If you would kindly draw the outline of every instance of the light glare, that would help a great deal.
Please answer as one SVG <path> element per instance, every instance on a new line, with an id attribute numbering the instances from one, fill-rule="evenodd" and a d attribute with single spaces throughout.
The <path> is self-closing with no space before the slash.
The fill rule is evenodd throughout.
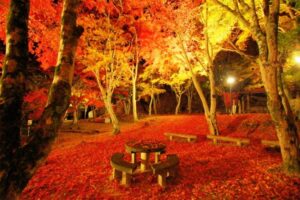
<path id="1" fill-rule="evenodd" d="M 295 58 L 295 62 L 299 64 L 300 64 L 300 56 L 296 56 Z"/>
<path id="2" fill-rule="evenodd" d="M 227 78 L 227 83 L 229 84 L 233 84 L 235 81 L 235 77 L 230 76 L 230 77 Z"/>

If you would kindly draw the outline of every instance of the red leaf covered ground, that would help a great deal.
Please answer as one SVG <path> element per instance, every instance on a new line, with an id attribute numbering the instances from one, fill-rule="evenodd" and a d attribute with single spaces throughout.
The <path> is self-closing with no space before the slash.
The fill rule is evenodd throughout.
<path id="1" fill-rule="evenodd" d="M 99 128 L 100 133 L 96 134 L 86 133 L 60 133 L 52 151 L 47 160 L 37 171 L 21 195 L 21 199 L 116 199 L 254 199 L 300 199 L 300 177 L 288 176 L 282 173 L 279 167 L 281 162 L 280 153 L 274 150 L 266 150 L 260 144 L 260 139 L 276 139 L 275 132 L 268 115 L 263 114 L 231 115 L 218 116 L 221 134 L 236 137 L 246 137 L 251 139 L 251 145 L 244 147 L 240 147 L 229 145 L 214 145 L 204 137 L 208 132 L 204 117 L 199 115 L 162 116 L 144 119 L 137 123 L 123 123 L 121 135 L 111 137 L 109 133 L 111 129 L 109 125 L 84 122 L 80 125 L 86 129 L 91 129 Z M 162 189 L 156 184 L 156 179 L 153 175 L 145 174 L 137 176 L 130 187 L 122 187 L 115 181 L 110 181 L 111 169 L 109 162 L 111 155 L 115 152 L 125 152 L 124 145 L 127 141 L 134 139 L 154 139 L 163 141 L 167 146 L 167 153 L 177 153 L 180 159 L 179 177 L 168 183 L 167 188 Z M 163 132 L 175 132 L 197 134 L 199 139 L 197 143 L 189 143 L 169 141 L 165 139 Z"/>

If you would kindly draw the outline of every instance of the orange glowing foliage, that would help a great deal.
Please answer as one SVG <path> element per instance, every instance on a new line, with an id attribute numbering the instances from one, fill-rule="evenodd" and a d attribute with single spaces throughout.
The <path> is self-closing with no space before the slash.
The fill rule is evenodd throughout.
<path id="1" fill-rule="evenodd" d="M 60 18 L 62 6 L 60 2 L 56 4 L 52 1 L 36 0 L 31 0 L 30 3 L 29 31 L 29 49 L 31 53 L 37 56 L 39 62 L 41 62 L 41 66 L 43 69 L 47 69 L 50 67 L 55 66 L 56 62 L 57 55 L 59 43 L 60 31 Z M 0 40 L 5 41 L 5 33 L 6 21 L 9 8 L 9 0 L 6 0 L 0 3 Z"/>
<path id="2" fill-rule="evenodd" d="M 28 93 L 24 98 L 24 110 L 26 113 L 28 117 L 28 119 L 34 120 L 38 120 L 41 116 L 47 101 L 47 96 L 48 90 L 44 88 L 42 88 Z"/>

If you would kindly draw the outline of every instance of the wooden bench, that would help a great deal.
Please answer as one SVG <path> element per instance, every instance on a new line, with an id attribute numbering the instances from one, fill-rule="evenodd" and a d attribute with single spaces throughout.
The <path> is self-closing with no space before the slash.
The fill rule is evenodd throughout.
<path id="1" fill-rule="evenodd" d="M 166 185 L 166 178 L 169 177 L 175 177 L 177 172 L 179 163 L 179 159 L 177 155 L 175 154 L 169 154 L 171 155 L 167 155 L 167 159 L 166 160 L 156 164 L 154 164 L 150 167 L 152 167 L 153 174 L 158 175 L 158 183 L 161 187 L 165 187 Z"/>
<path id="2" fill-rule="evenodd" d="M 212 139 L 214 144 L 218 144 L 217 143 L 218 140 L 227 142 L 231 142 L 235 143 L 239 146 L 246 145 L 250 143 L 250 140 L 245 138 L 235 138 L 222 136 L 212 135 L 207 135 L 208 140 L 209 139 Z"/>
<path id="3" fill-rule="evenodd" d="M 110 163 L 113 169 L 113 171 L 112 178 L 115 179 L 120 180 L 121 177 L 121 185 L 125 185 L 127 186 L 130 184 L 131 180 L 131 176 L 134 172 L 137 167 L 137 164 L 135 163 L 130 163 L 124 160 L 123 161 L 124 154 L 122 153 L 114 153 L 111 158 Z"/>
<path id="4" fill-rule="evenodd" d="M 266 147 L 280 149 L 280 145 L 278 140 L 261 140 L 261 144 Z M 300 145 L 299 143 L 298 149 L 300 149 Z"/>
<path id="5" fill-rule="evenodd" d="M 197 140 L 197 136 L 195 135 L 186 134 L 176 133 L 172 133 L 168 132 L 163 134 L 167 137 L 168 137 L 168 138 L 171 142 L 175 137 L 178 138 L 182 138 L 187 139 L 188 142 L 195 142 Z"/>
<path id="6" fill-rule="evenodd" d="M 279 141 L 273 140 L 261 140 L 261 144 L 264 146 L 274 148 L 280 148 Z"/>

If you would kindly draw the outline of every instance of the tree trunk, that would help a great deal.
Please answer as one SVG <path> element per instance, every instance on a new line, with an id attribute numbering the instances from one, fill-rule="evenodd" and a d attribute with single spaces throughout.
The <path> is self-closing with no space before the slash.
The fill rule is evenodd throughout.
<path id="1" fill-rule="evenodd" d="M 153 101 L 153 106 L 154 114 L 157 115 L 158 114 L 157 109 L 157 105 L 159 101 L 159 96 L 158 94 L 156 99 L 154 94 Z"/>
<path id="2" fill-rule="evenodd" d="M 112 122 L 113 128 L 113 134 L 116 135 L 120 133 L 120 129 L 119 122 L 113 109 L 111 101 L 112 99 L 112 93 L 109 88 L 105 88 L 102 86 L 98 71 L 94 71 L 94 72 L 98 86 L 100 90 L 105 106 L 106 109 L 109 115 Z"/>
<path id="3" fill-rule="evenodd" d="M 0 197 L 6 199 L 15 199 L 21 192 L 35 171 L 38 166 L 46 157 L 50 151 L 52 143 L 62 122 L 65 112 L 68 107 L 71 94 L 71 84 L 73 75 L 75 51 L 78 39 L 83 31 L 83 27 L 76 27 L 76 9 L 79 2 L 78 0 L 65 0 L 62 17 L 61 42 L 56 70 L 52 84 L 49 92 L 48 101 L 40 121 L 32 127 L 31 132 L 32 132 L 31 137 L 26 145 L 17 149 L 14 153 L 9 167 L 1 168 L 1 191 Z M 27 26 L 28 6 L 28 1 L 23 0 L 15 1 L 13 0 L 9 23 L 10 25 L 10 20 L 19 26 L 22 25 L 14 35 L 19 38 L 14 38 L 16 43 L 20 39 L 23 43 L 23 47 L 19 46 L 15 46 L 15 52 L 19 55 L 24 55 L 27 35 L 22 27 Z M 18 81 L 24 80 L 24 76 L 19 71 L 16 76 Z M 17 29 L 9 25 L 8 33 Z M 17 59 L 20 61 L 24 62 L 24 58 L 22 59 Z M 8 48 L 12 42 L 8 42 Z M 23 65 L 22 71 L 26 69 Z M 9 35 L 8 40 L 12 39 Z M 19 98 L 19 94 L 15 97 Z M 1 162 L 1 167 L 3 166 L 2 161 Z M 18 112 L 17 106 L 15 108 Z M 18 77 L 22 75 L 22 78 Z M 9 119 L 10 121 L 15 119 Z"/>
<path id="4" fill-rule="evenodd" d="M 109 94 L 104 100 L 105 106 L 110 117 L 113 127 L 113 134 L 116 135 L 119 133 L 120 133 L 120 129 L 119 120 L 117 118 L 112 106 L 111 99 L 111 94 Z"/>
<path id="5" fill-rule="evenodd" d="M 250 94 L 247 94 L 246 101 L 246 107 L 247 113 L 250 113 L 251 108 L 250 103 Z"/>
<path id="6" fill-rule="evenodd" d="M 149 105 L 148 110 L 148 115 L 151 116 L 152 114 L 152 109 L 154 96 L 155 95 L 151 94 Z"/>
<path id="7" fill-rule="evenodd" d="M 88 119 L 88 115 L 87 117 L 88 113 L 87 110 L 88 112 L 88 106 L 86 105 L 84 105 L 84 119 Z"/>
<path id="8" fill-rule="evenodd" d="M 278 83 L 278 92 L 280 96 L 284 109 L 288 117 L 289 117 L 293 118 L 289 120 L 294 121 L 294 114 L 291 107 L 290 102 L 290 101 L 287 94 L 288 91 L 284 89 L 283 77 L 283 70 L 281 66 L 277 67 L 278 71 L 277 73 Z"/>
<path id="9" fill-rule="evenodd" d="M 6 52 L 0 85 L 0 199 L 14 199 L 16 194 L 10 191 L 12 180 L 10 170 L 13 166 L 15 153 L 20 147 L 20 128 L 21 126 L 23 97 L 25 92 L 25 83 L 28 55 L 28 27 L 27 27 L 29 11 L 29 0 L 11 0 L 9 13 L 6 30 Z"/>
<path id="10" fill-rule="evenodd" d="M 78 106 L 77 106 L 74 111 L 73 114 L 73 126 L 77 126 L 75 127 L 79 128 L 78 123 Z"/>
<path id="11" fill-rule="evenodd" d="M 267 105 L 276 129 L 277 135 L 279 141 L 283 163 L 284 170 L 289 173 L 300 173 L 300 154 L 298 134 L 296 124 L 294 120 L 293 114 L 290 110 L 290 106 L 282 89 L 281 85 L 281 74 L 277 74 L 282 72 L 281 67 L 282 67 L 278 60 L 278 45 L 277 41 L 278 23 L 280 3 L 279 0 L 275 0 L 271 3 L 269 2 L 265 2 L 265 8 L 270 9 L 265 12 L 266 30 L 266 37 L 260 37 L 260 35 L 255 35 L 258 42 L 259 52 L 259 62 L 262 79 L 267 95 Z M 279 94 L 279 90 L 282 92 L 281 97 Z"/>
<path id="12" fill-rule="evenodd" d="M 131 104 L 130 98 L 127 99 L 126 98 L 124 102 L 123 100 L 124 107 L 124 111 L 126 115 L 129 115 L 130 114 Z"/>
<path id="13" fill-rule="evenodd" d="M 193 94 L 192 87 L 191 85 L 187 92 L 187 105 L 188 113 L 191 114 L 192 112 L 192 106 Z"/>
<path id="14" fill-rule="evenodd" d="M 135 122 L 138 121 L 137 108 L 136 93 L 136 79 L 133 79 L 132 82 L 132 103 L 133 119 Z"/>
<path id="15" fill-rule="evenodd" d="M 237 104 L 238 113 L 241 114 L 242 112 L 241 104 L 241 100 L 238 100 L 238 106 Z"/>
<path id="16" fill-rule="evenodd" d="M 208 77 L 209 75 L 210 89 L 210 111 L 208 119 L 209 123 L 210 134 L 217 135 L 219 135 L 219 133 L 216 116 L 217 97 L 216 93 L 215 78 L 215 72 L 213 63 L 211 61 L 211 65 L 207 68 L 209 68 L 209 72 Z"/>
<path id="17" fill-rule="evenodd" d="M 286 172 L 293 173 L 300 173 L 300 158 L 299 141 L 298 137 L 297 128 L 293 120 L 293 116 L 288 116 L 284 109 L 280 96 L 278 94 L 277 74 L 277 70 L 278 64 L 275 63 L 271 64 L 266 64 L 260 63 L 260 69 L 265 89 L 268 97 L 267 101 L 267 105 L 273 121 L 275 125 L 276 130 L 279 141 L 283 163 L 283 167 Z M 291 113 L 288 114 L 291 115 Z"/>
<path id="18" fill-rule="evenodd" d="M 177 94 L 179 95 L 176 95 L 177 104 L 175 110 L 175 115 L 179 115 L 178 114 L 180 111 L 181 100 L 182 94 Z"/>
<path id="19" fill-rule="evenodd" d="M 244 113 L 245 113 L 245 100 L 244 96 L 242 96 L 241 101 L 241 112 Z"/>
<path id="20" fill-rule="evenodd" d="M 135 66 L 134 64 L 132 71 L 131 69 L 132 77 L 132 99 L 133 119 L 135 122 L 138 121 L 137 106 L 137 102 L 136 98 L 137 94 L 136 84 L 138 75 L 139 59 L 138 42 L 137 33 L 135 33 L 135 48 L 136 46 L 135 53 Z"/>
<path id="21" fill-rule="evenodd" d="M 199 83 L 196 79 L 195 75 L 192 75 L 192 77 L 193 83 L 198 94 L 201 100 L 203 107 L 205 115 L 206 121 L 207 121 L 210 134 L 214 135 L 218 135 L 218 132 L 216 132 L 216 121 L 212 121 L 216 119 L 217 118 L 211 118 L 210 115 L 209 109 L 206 98 L 205 97 L 202 89 Z"/>
<path id="22" fill-rule="evenodd" d="M 206 55 L 208 62 L 207 68 L 208 72 L 209 81 L 210 87 L 210 107 L 209 112 L 206 113 L 206 118 L 208 122 L 210 134 L 215 135 L 219 135 L 219 132 L 217 124 L 216 113 L 216 104 L 217 104 L 216 100 L 217 96 L 216 97 L 215 71 L 213 61 L 213 54 L 210 50 L 210 45 L 208 31 L 208 17 L 209 15 L 208 6 L 207 4 L 206 8 L 205 27 L 206 25 L 205 34 L 205 47 Z"/>

